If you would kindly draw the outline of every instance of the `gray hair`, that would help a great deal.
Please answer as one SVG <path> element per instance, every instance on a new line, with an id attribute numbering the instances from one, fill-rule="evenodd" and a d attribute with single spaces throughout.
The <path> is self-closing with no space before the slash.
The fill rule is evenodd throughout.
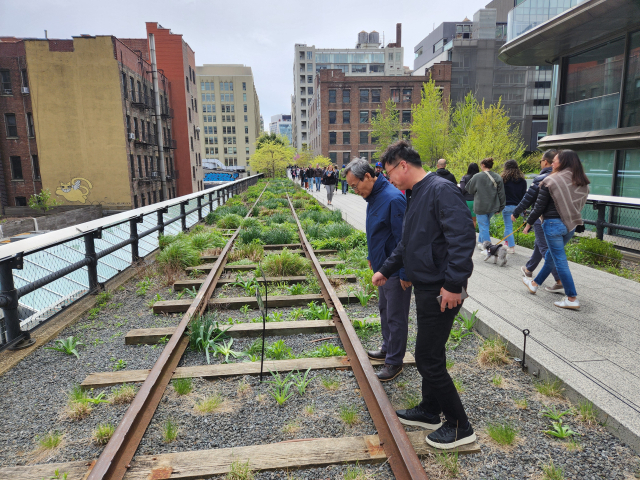
<path id="1" fill-rule="evenodd" d="M 350 173 L 360 180 L 364 179 L 366 173 L 369 173 L 372 178 L 375 174 L 375 172 L 367 160 L 363 158 L 355 158 L 345 167 L 344 172 L 345 177 L 348 172 L 352 172 Z"/>

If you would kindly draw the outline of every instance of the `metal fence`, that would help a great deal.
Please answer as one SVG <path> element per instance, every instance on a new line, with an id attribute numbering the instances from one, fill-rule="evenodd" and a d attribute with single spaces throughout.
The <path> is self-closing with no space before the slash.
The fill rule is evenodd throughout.
<path id="1" fill-rule="evenodd" d="M 618 247 L 625 250 L 640 252 L 640 199 L 610 196 L 589 195 L 587 203 L 583 210 L 583 216 L 586 229 L 585 235 L 595 235 L 598 239 L 612 242 Z"/>
<path id="2" fill-rule="evenodd" d="M 232 196 L 257 183 L 260 174 L 185 196 L 162 202 L 16 242 L 0 247 L 0 306 L 2 313 L 0 320 L 0 349 L 29 345 L 30 331 L 82 296 L 99 291 L 104 283 L 158 248 L 158 236 L 164 234 L 176 234 L 191 227 Z"/>

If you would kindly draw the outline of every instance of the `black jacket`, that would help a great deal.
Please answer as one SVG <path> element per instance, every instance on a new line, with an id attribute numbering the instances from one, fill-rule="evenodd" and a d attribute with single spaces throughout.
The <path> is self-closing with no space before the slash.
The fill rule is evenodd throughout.
<path id="1" fill-rule="evenodd" d="M 474 252 L 476 237 L 471 215 L 459 189 L 451 182 L 435 174 L 429 174 L 414 186 L 413 190 L 407 190 L 407 208 L 403 225 L 402 239 L 380 269 L 381 273 L 387 278 L 404 266 L 407 279 L 416 285 L 441 285 L 448 291 L 459 294 L 473 272 L 472 256 Z"/>
<path id="2" fill-rule="evenodd" d="M 440 168 L 442 169 L 437 169 L 435 173 L 440 176 L 452 182 L 457 186 L 457 182 L 455 176 L 445 168 Z"/>
<path id="3" fill-rule="evenodd" d="M 525 194 L 527 190 L 527 184 L 525 178 L 521 178 L 514 182 L 510 180 L 504 182 L 504 188 L 507 206 L 511 205 L 514 206 L 519 205 L 519 202 L 523 199 Z"/>
<path id="4" fill-rule="evenodd" d="M 532 205 L 535 204 L 538 195 L 539 187 L 540 182 L 550 174 L 552 170 L 552 167 L 547 167 L 542 169 L 539 175 L 534 178 L 532 184 L 526 192 L 523 198 L 520 202 L 516 208 L 513 213 L 514 217 L 518 218 L 522 213 Z"/>
<path id="5" fill-rule="evenodd" d="M 469 174 L 470 175 L 465 175 L 461 178 L 459 187 L 462 193 L 465 200 L 466 201 L 474 201 L 474 195 L 467 192 L 466 191 L 466 185 L 468 181 L 474 176 Z"/>
<path id="6" fill-rule="evenodd" d="M 544 219 L 557 218 L 561 218 L 556 208 L 555 203 L 547 187 L 543 185 L 540 186 L 536 201 L 532 211 L 527 220 L 527 224 L 533 225 L 537 219 L 542 215 Z"/>
<path id="7" fill-rule="evenodd" d="M 326 171 L 323 176 L 321 182 L 324 185 L 336 185 L 338 182 L 338 175 L 336 171 L 332 172 Z"/>

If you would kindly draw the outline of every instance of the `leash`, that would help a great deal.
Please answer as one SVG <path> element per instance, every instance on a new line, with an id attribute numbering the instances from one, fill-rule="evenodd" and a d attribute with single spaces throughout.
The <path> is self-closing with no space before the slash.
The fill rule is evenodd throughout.
<path id="1" fill-rule="evenodd" d="M 524 223 L 510 234 L 506 236 L 495 245 L 499 245 L 507 239 L 507 238 L 516 233 L 527 224 L 526 223 L 525 221 Z"/>

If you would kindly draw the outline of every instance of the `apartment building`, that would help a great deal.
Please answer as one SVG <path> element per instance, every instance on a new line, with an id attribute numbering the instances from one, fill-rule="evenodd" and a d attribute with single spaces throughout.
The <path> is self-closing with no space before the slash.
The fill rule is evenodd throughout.
<path id="1" fill-rule="evenodd" d="M 292 145 L 299 150 L 309 148 L 309 113 L 310 103 L 314 95 L 314 79 L 316 74 L 322 70 L 335 69 L 339 70 L 346 76 L 361 77 L 396 76 L 402 76 L 407 74 L 403 65 L 403 48 L 401 44 L 401 24 L 396 25 L 396 42 L 383 47 L 381 42 L 379 33 L 375 31 L 369 32 L 362 31 L 358 35 L 358 41 L 355 48 L 333 49 L 318 48 L 304 44 L 296 44 L 294 48 L 294 63 L 293 67 L 294 93 L 291 100 L 292 110 Z"/>
<path id="2" fill-rule="evenodd" d="M 162 116 L 156 119 L 151 66 L 142 56 L 116 37 L 83 35 L 72 39 L 0 39 L 0 75 L 2 79 L 0 140 L 2 205 L 17 206 L 26 205 L 29 197 L 44 188 L 49 190 L 56 200 L 64 204 L 100 204 L 111 209 L 133 208 L 163 200 L 157 139 L 160 134 L 165 138 L 165 168 L 170 196 L 176 196 L 173 153 L 171 109 L 172 101 L 171 84 L 162 74 L 158 75 Z"/>
<path id="3" fill-rule="evenodd" d="M 420 102 L 423 84 L 433 79 L 441 90 L 444 101 L 449 98 L 451 77 L 451 64 L 446 61 L 434 66 L 423 76 L 375 76 L 367 77 L 349 76 L 340 70 L 323 70 L 318 73 L 315 84 L 316 90 L 309 107 L 310 117 L 310 134 L 309 149 L 316 155 L 328 156 L 339 167 L 357 156 L 371 160 L 376 148 L 376 141 L 371 132 L 371 121 L 378 110 L 384 111 L 384 104 L 388 99 L 392 99 L 400 113 L 400 119 L 403 124 L 402 136 L 409 137 L 412 120 L 412 107 Z"/>
<path id="4" fill-rule="evenodd" d="M 279 114 L 271 117 L 271 121 L 269 125 L 269 132 L 278 134 L 284 136 L 288 138 L 290 145 L 292 142 L 292 128 L 291 115 Z"/>
<path id="5" fill-rule="evenodd" d="M 198 95 L 202 106 L 200 115 L 203 128 L 203 140 L 201 144 L 201 154 L 209 164 L 214 164 L 221 168 L 246 170 L 250 156 L 254 153 L 256 140 L 261 135 L 261 119 L 259 101 L 255 86 L 251 67 L 231 64 L 227 65 L 206 64 L 197 68 L 196 72 Z"/>

